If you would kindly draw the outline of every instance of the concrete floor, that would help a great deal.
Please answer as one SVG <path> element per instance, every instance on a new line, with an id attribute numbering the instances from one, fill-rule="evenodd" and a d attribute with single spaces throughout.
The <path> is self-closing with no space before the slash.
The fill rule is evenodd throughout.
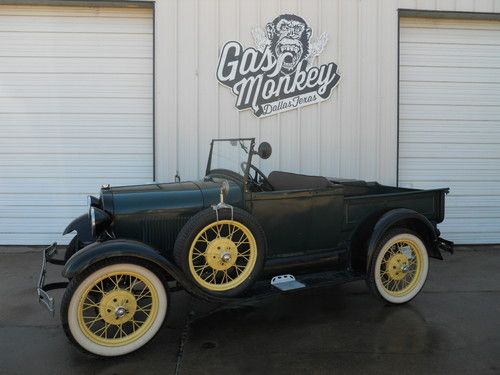
<path id="1" fill-rule="evenodd" d="M 16 249 L 0 249 L 0 374 L 136 374 L 216 374 L 329 374 L 360 373 L 381 374 L 393 373 L 414 374 L 495 374 L 500 372 L 500 248 L 488 247 L 472 249 L 461 247 L 454 256 L 447 255 L 444 262 L 432 260 L 428 281 L 420 295 L 406 306 L 386 307 L 369 295 L 362 281 L 311 294 L 284 296 L 242 308 L 220 310 L 210 313 L 215 307 L 195 300 L 183 293 L 172 296 L 170 314 L 166 325 L 146 347 L 128 356 L 104 360 L 87 356 L 74 349 L 65 338 L 57 316 L 53 319 L 36 301 L 34 287 L 39 270 L 40 254 L 31 251 L 23 253 Z M 187 312 L 195 310 L 196 318 L 189 326 L 185 324 Z M 54 269 L 53 275 L 59 274 L 56 265 Z"/>

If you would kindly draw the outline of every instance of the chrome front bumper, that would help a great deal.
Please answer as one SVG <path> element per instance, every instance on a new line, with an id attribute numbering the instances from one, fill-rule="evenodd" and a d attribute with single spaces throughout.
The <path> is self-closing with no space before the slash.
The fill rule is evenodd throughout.
<path id="1" fill-rule="evenodd" d="M 42 252 L 42 263 L 41 270 L 37 285 L 37 291 L 38 299 L 39 303 L 44 305 L 49 311 L 53 317 L 55 310 L 55 303 L 54 298 L 50 296 L 47 292 L 51 290 L 56 289 L 65 288 L 68 284 L 68 282 L 57 282 L 53 283 L 45 284 L 45 280 L 47 269 L 47 263 L 51 263 L 57 265 L 64 265 L 66 262 L 63 260 L 53 258 L 57 253 L 57 243 L 53 243 L 52 245 L 46 248 Z"/>

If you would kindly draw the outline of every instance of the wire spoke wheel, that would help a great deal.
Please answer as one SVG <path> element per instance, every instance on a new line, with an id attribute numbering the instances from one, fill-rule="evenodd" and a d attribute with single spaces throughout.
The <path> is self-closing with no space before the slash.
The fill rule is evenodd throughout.
<path id="1" fill-rule="evenodd" d="M 406 303 L 416 296 L 423 286 L 426 280 L 429 266 L 428 255 L 426 246 L 420 237 L 414 232 L 405 228 L 394 228 L 389 231 L 379 242 L 376 250 L 370 264 L 367 281 L 368 285 L 375 295 L 387 302 L 397 304 Z"/>
<path id="2" fill-rule="evenodd" d="M 220 220 L 204 227 L 193 240 L 188 255 L 188 262 L 191 273 L 197 283 L 206 288 L 213 291 L 224 291 L 235 288 L 248 278 L 255 266 L 257 258 L 257 248 L 256 241 L 251 231 L 242 223 L 232 220 Z"/>
<path id="3" fill-rule="evenodd" d="M 131 263 L 123 263 L 118 260 L 111 260 L 103 264 L 97 264 L 84 273 L 72 279 L 65 293 L 61 306 L 61 315 L 65 332 L 72 341 L 86 351 L 103 356 L 113 356 L 126 354 L 139 348 L 145 344 L 154 336 L 161 326 L 166 315 L 168 299 L 166 285 L 160 275 L 155 273 L 146 262 Z"/>
<path id="4" fill-rule="evenodd" d="M 422 254 L 417 244 L 409 240 L 401 240 L 391 245 L 386 251 L 382 258 L 380 269 L 380 278 L 384 287 L 389 294 L 396 296 L 403 296 L 409 293 L 416 285 L 422 271 Z"/>
<path id="5" fill-rule="evenodd" d="M 78 318 L 81 329 L 89 339 L 96 343 L 109 346 L 122 345 L 135 340 L 147 331 L 155 319 L 158 311 L 158 298 L 156 289 L 146 277 L 133 272 L 116 272 L 95 280 L 85 292 L 80 301 Z"/>

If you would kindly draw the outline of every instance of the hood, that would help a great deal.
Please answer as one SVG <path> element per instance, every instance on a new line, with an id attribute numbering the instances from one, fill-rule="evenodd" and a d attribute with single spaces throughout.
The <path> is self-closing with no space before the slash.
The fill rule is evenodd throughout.
<path id="1" fill-rule="evenodd" d="M 190 210 L 203 208 L 203 197 L 200 189 L 196 183 L 192 182 L 182 182 L 178 183 L 153 184 L 115 187 L 113 187 L 102 191 L 105 208 L 109 210 L 114 215 L 122 215 L 146 213 L 155 213 L 166 209 L 173 210 L 180 209 L 181 211 L 186 209 Z"/>
<path id="2" fill-rule="evenodd" d="M 139 240 L 162 251 L 170 251 L 173 247 L 178 234 L 187 221 L 195 214 L 203 209 L 219 202 L 220 180 L 206 180 L 197 182 L 187 182 L 114 187 L 102 190 L 103 208 L 113 215 L 111 227 L 117 237 Z M 227 202 L 239 205 L 243 204 L 241 187 L 230 181 L 230 189 Z"/>
<path id="3" fill-rule="evenodd" d="M 104 209 L 114 215 L 145 214 L 151 214 L 163 212 L 166 210 L 182 213 L 187 213 L 196 212 L 204 208 L 218 203 L 220 198 L 219 194 L 221 184 L 223 180 L 218 178 L 199 181 L 192 181 L 169 183 L 114 187 L 102 190 L 102 197 Z M 232 181 L 228 181 L 230 186 L 229 194 L 226 198 L 226 202 L 236 206 L 241 207 L 243 203 L 242 190 L 240 186 Z"/>

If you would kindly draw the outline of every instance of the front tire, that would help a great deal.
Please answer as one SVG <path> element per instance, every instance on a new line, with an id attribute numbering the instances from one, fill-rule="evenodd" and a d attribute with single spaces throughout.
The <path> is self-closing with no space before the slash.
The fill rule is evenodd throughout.
<path id="1" fill-rule="evenodd" d="M 371 259 L 368 271 L 367 279 L 367 283 L 373 294 L 387 303 L 392 304 L 402 304 L 408 302 L 416 296 L 420 291 L 425 283 L 427 277 L 429 266 L 428 254 L 426 246 L 420 237 L 412 231 L 405 228 L 394 228 L 387 232 L 379 243 Z"/>
<path id="2" fill-rule="evenodd" d="M 61 309 L 61 317 L 64 330 L 71 342 L 84 351 L 100 356 L 120 356 L 136 350 L 143 346 L 155 335 L 162 325 L 166 315 L 168 302 L 166 283 L 144 262 L 123 259 L 102 262 L 91 267 L 86 271 L 71 280 L 62 300 Z"/>

